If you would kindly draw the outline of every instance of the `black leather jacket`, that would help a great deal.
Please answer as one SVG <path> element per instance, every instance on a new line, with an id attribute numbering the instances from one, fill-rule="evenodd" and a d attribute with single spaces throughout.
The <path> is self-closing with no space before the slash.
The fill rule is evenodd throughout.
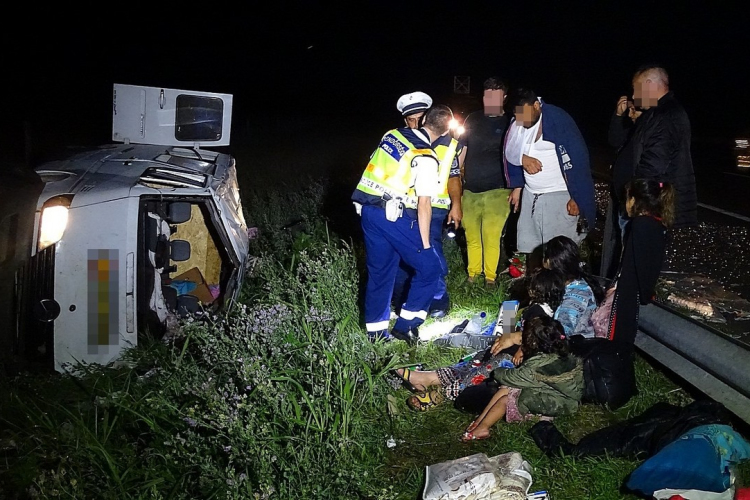
<path id="1" fill-rule="evenodd" d="M 682 227 L 697 224 L 697 200 L 695 179 L 690 149 L 691 145 L 691 128 L 687 114 L 671 91 L 658 100 L 658 105 L 648 109 L 638 118 L 632 130 L 628 130 L 629 118 L 613 116 L 610 126 L 609 142 L 621 147 L 617 154 L 628 156 L 615 161 L 613 169 L 613 176 L 616 192 L 623 187 L 618 185 L 623 179 L 636 178 L 646 178 L 671 183 L 675 190 L 675 216 L 674 227 Z"/>

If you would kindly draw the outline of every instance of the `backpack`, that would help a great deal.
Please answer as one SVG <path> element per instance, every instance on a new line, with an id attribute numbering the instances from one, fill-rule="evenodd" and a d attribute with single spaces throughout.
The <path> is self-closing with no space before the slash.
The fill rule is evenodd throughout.
<path id="1" fill-rule="evenodd" d="M 618 342 L 600 338 L 584 338 L 580 336 L 572 336 L 571 341 L 571 351 L 583 359 L 584 391 L 582 402 L 607 405 L 613 410 L 620 408 L 632 398 L 637 392 L 634 367 L 634 348 L 632 344 Z"/>

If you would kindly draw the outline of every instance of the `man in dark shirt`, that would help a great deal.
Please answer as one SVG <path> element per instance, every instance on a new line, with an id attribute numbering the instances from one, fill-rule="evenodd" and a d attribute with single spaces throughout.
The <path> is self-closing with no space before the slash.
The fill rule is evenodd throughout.
<path id="1" fill-rule="evenodd" d="M 495 286 L 500 256 L 502 230 L 510 213 L 510 205 L 508 199 L 510 194 L 504 174 L 502 146 L 509 120 L 504 111 L 507 88 L 506 84 L 499 78 L 491 77 L 484 82 L 483 109 L 468 115 L 464 125 L 466 130 L 461 139 L 463 149 L 460 160 L 462 166 L 463 186 L 462 204 L 463 212 L 463 221 L 467 243 L 468 264 L 467 269 L 469 282 L 474 282 L 483 272 L 486 286 Z"/>

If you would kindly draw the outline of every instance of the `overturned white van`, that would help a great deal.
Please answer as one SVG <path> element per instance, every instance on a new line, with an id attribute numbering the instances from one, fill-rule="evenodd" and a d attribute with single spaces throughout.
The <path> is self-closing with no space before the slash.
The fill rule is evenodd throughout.
<path id="1" fill-rule="evenodd" d="M 29 262 L 17 278 L 17 353 L 61 371 L 67 363 L 78 361 L 107 364 L 117 359 L 124 348 L 136 345 L 140 334 L 149 333 L 158 336 L 181 317 L 222 310 L 239 294 L 248 254 L 248 238 L 237 181 L 234 157 L 202 148 L 229 145 L 232 95 L 115 84 L 113 91 L 113 141 L 117 142 L 58 161 L 49 162 L 35 169 L 45 184 L 37 205 L 34 236 L 36 242 Z"/>

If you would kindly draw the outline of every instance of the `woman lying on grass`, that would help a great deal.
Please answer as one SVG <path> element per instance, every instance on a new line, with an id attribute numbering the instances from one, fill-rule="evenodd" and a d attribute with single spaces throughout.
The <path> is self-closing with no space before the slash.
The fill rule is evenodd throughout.
<path id="1" fill-rule="evenodd" d="M 417 394 L 406 400 L 411 409 L 422 410 L 430 409 L 446 398 L 454 401 L 464 389 L 482 382 L 489 376 L 493 369 L 497 368 L 505 362 L 504 366 L 509 366 L 510 357 L 516 366 L 523 360 L 519 350 L 509 349 L 505 351 L 490 346 L 484 356 L 478 356 L 483 362 L 476 364 L 473 360 L 463 361 L 450 366 L 431 371 L 416 371 L 405 368 L 392 371 L 396 377 L 400 378 L 408 389 Z M 564 288 L 562 274 L 546 269 L 541 269 L 530 277 L 528 292 L 531 304 L 525 308 L 522 317 L 522 325 L 531 318 L 539 315 L 552 316 L 560 303 Z M 522 343 L 519 331 L 517 344 Z M 507 347 L 512 347 L 514 343 L 509 343 Z"/>
<path id="2" fill-rule="evenodd" d="M 525 359 L 519 367 L 513 369 L 499 368 L 492 371 L 491 376 L 501 386 L 485 409 L 472 423 L 463 434 L 462 441 L 467 442 L 489 438 L 491 434 L 490 427 L 505 416 L 507 422 L 517 422 L 533 416 L 552 417 L 575 412 L 582 397 L 584 384 L 582 365 L 580 359 L 569 353 L 568 341 L 560 322 L 544 315 L 529 319 L 524 325 L 521 344 Z"/>

